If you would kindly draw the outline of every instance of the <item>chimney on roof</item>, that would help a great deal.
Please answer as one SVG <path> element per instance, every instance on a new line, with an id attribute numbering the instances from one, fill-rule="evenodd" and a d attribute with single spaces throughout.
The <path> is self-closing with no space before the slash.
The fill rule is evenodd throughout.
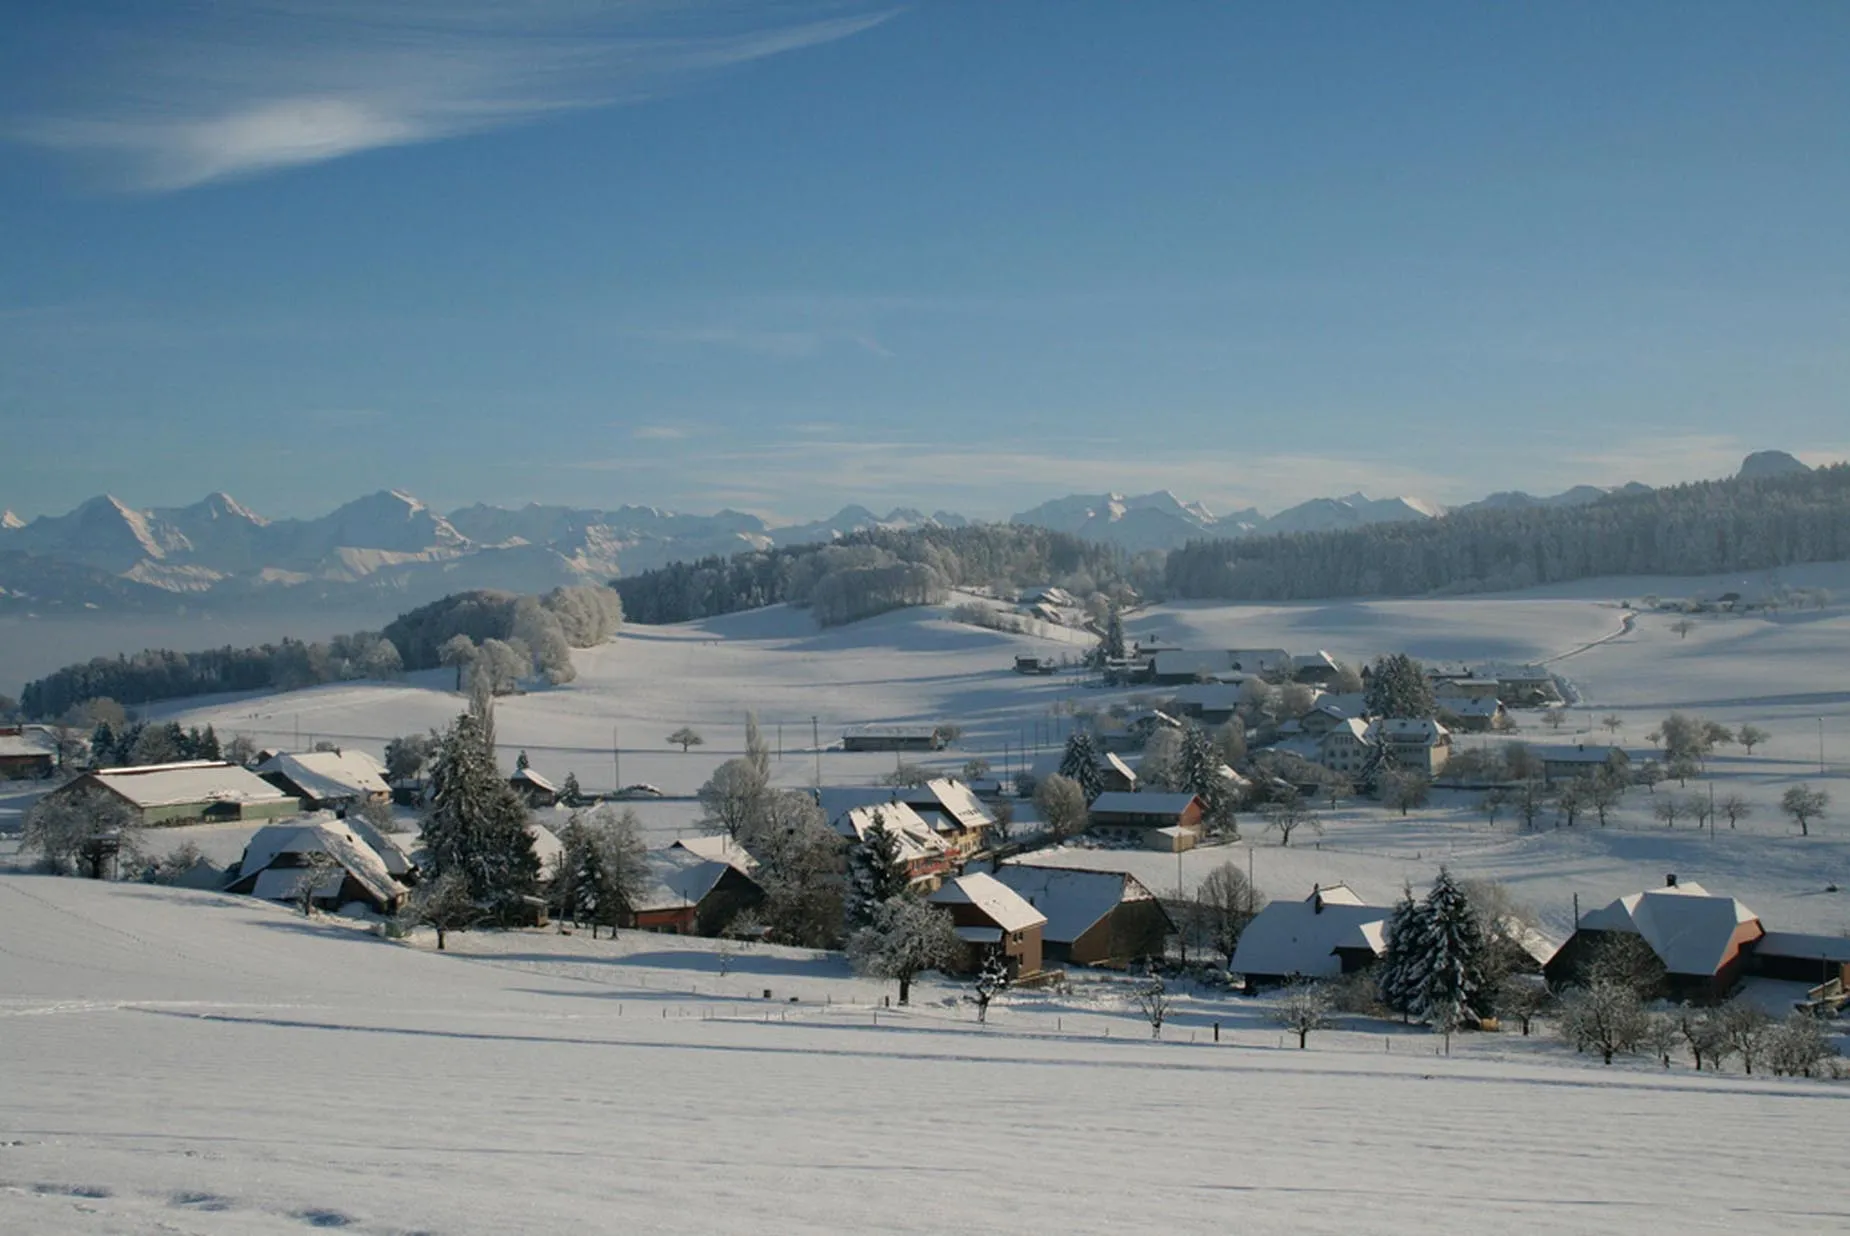
<path id="1" fill-rule="evenodd" d="M 1678 881 L 1678 876 L 1674 873 L 1667 873 L 1665 879 L 1666 887 L 1672 888 L 1677 887 Z"/>

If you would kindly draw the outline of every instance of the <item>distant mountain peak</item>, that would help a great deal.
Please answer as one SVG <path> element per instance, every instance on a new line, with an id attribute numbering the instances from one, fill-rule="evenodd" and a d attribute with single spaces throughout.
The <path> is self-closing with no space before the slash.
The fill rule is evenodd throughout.
<path id="1" fill-rule="evenodd" d="M 9 530 L 25 527 L 25 521 L 8 508 L 7 510 L 0 510 L 0 529 Z"/>
<path id="2" fill-rule="evenodd" d="M 1745 457 L 1737 475 L 1740 479 L 1755 480 L 1807 472 L 1812 469 L 1790 454 L 1779 450 L 1765 450 L 1752 453 Z"/>

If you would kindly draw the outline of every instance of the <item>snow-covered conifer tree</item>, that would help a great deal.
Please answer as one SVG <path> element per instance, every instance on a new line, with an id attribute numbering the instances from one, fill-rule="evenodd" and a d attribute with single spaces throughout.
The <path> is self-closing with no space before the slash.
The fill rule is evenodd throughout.
<path id="1" fill-rule="evenodd" d="M 1076 730 L 1067 740 L 1058 773 L 1078 783 L 1084 792 L 1088 805 L 1104 792 L 1104 780 L 1097 747 L 1090 733 L 1084 730 Z"/>

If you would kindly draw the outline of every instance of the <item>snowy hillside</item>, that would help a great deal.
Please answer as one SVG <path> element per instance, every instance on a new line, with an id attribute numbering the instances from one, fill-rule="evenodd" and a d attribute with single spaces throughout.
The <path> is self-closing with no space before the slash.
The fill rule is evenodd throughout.
<path id="1" fill-rule="evenodd" d="M 876 989 L 793 951 L 759 947 L 721 961 L 720 947 L 631 934 L 616 943 L 542 932 L 462 936 L 456 955 L 391 944 L 243 899 L 82 881 L 0 876 L 0 939 L 6 942 L 0 1042 L 0 1230 L 43 1234 L 168 1231 L 208 1236 L 340 1228 L 369 1233 L 592 1230 L 760 1232 L 1005 1230 L 1343 1232 L 1423 1233 L 1435 1230 L 1837 1230 L 1839 1216 L 1817 1188 L 1835 1172 L 1850 1122 L 1846 1092 L 1814 1082 L 1590 1068 L 1549 1047 L 1515 1056 L 1497 1035 L 1464 1039 L 1451 1059 L 1433 1055 L 1428 1035 L 1324 1033 L 1296 1052 L 1239 997 L 1185 997 L 1158 1044 L 1106 982 L 1070 997 L 1008 996 L 982 1029 L 957 990 L 926 982 L 909 1010 L 879 1008 Z M 1727 1129 L 1728 1171 L 1697 1150 L 1696 1129 Z M 1126 1171 L 1126 1146 L 1164 1146 Z M 1050 1182 L 1024 1190 L 1021 1172 Z"/>

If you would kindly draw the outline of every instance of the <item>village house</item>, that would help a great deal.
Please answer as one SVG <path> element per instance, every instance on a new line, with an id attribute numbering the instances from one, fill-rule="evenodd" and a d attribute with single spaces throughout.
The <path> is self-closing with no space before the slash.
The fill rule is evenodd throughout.
<path id="1" fill-rule="evenodd" d="M 1630 764 L 1630 757 L 1623 749 L 1608 745 L 1582 743 L 1562 746 L 1533 746 L 1529 749 L 1541 765 L 1544 783 L 1549 786 L 1597 775 L 1603 770 L 1626 774 Z"/>
<path id="2" fill-rule="evenodd" d="M 1313 736 L 1320 735 L 1350 720 L 1368 720 L 1365 698 L 1362 693 L 1325 693 L 1318 695 L 1307 712 L 1298 720 L 1303 732 Z"/>
<path id="3" fill-rule="evenodd" d="M 1026 654 L 1015 656 L 1014 663 L 1014 672 L 1026 675 L 1049 675 L 1058 673 L 1060 666 L 1056 658 Z"/>
<path id="4" fill-rule="evenodd" d="M 1291 657 L 1292 679 L 1297 682 L 1312 685 L 1322 685 L 1333 681 L 1340 676 L 1341 671 L 1337 662 L 1327 651 L 1319 650 L 1309 654 L 1298 654 Z"/>
<path id="5" fill-rule="evenodd" d="M 1367 732 L 1369 741 L 1383 748 L 1386 760 L 1401 769 L 1432 777 L 1441 771 L 1449 758 L 1452 741 L 1450 732 L 1439 721 L 1423 718 L 1382 718 L 1370 723 Z"/>
<path id="6" fill-rule="evenodd" d="M 1364 969 L 1378 960 L 1385 951 L 1385 926 L 1392 908 L 1368 905 L 1348 887 L 1339 884 L 1316 889 L 1303 901 L 1273 901 L 1254 917 L 1242 933 L 1229 969 L 1243 978 L 1247 992 L 1299 979 L 1330 978 Z"/>
<path id="7" fill-rule="evenodd" d="M 1131 765 L 1115 752 L 1099 750 L 1095 764 L 1104 790 L 1130 792 L 1136 790 L 1140 783 L 1139 775 Z M 1038 783 L 1059 772 L 1064 756 L 1063 750 L 1038 755 L 1029 766 L 1029 775 Z"/>
<path id="8" fill-rule="evenodd" d="M 267 825 L 253 835 L 225 891 L 288 903 L 300 899 L 305 881 L 313 881 L 312 902 L 318 909 L 337 910 L 357 904 L 378 915 L 395 914 L 402 905 L 408 890 L 392 876 L 383 859 L 344 822 L 327 812 L 293 821 Z"/>
<path id="9" fill-rule="evenodd" d="M 714 937 L 722 933 L 738 915 L 763 903 L 765 894 L 745 867 L 731 859 L 705 855 L 729 853 L 724 847 L 714 848 L 702 844 L 712 839 L 700 838 L 691 846 L 679 844 L 648 854 L 649 880 L 630 902 L 624 925 L 635 929 L 674 934 Z"/>
<path id="10" fill-rule="evenodd" d="M 57 744 L 54 736 L 48 727 L 33 725 L 0 725 L 0 780 L 41 779 L 52 776 L 57 767 Z"/>
<path id="11" fill-rule="evenodd" d="M 1190 793 L 1136 792 L 1105 792 L 1091 804 L 1089 830 L 1094 836 L 1136 844 L 1144 848 L 1167 852 L 1182 852 L 1193 848 L 1199 840 L 1204 808 L 1199 798 Z"/>
<path id="12" fill-rule="evenodd" d="M 1350 779 L 1360 776 L 1376 754 L 1377 748 L 1366 723 L 1357 719 L 1348 719 L 1331 728 L 1316 740 L 1316 762 L 1333 772 Z"/>
<path id="13" fill-rule="evenodd" d="M 522 798 L 530 809 L 541 809 L 554 806 L 559 800 L 559 791 L 555 785 L 531 768 L 517 768 L 507 782 Z"/>
<path id="14" fill-rule="evenodd" d="M 177 763 L 97 770 L 77 778 L 47 795 L 48 799 L 100 791 L 114 796 L 129 807 L 140 826 L 150 827 L 207 821 L 270 820 L 301 814 L 301 802 L 243 767 L 221 761 L 195 760 Z"/>
<path id="15" fill-rule="evenodd" d="M 1241 689 L 1239 685 L 1221 682 L 1184 684 L 1175 690 L 1167 708 L 1174 715 L 1188 717 L 1210 726 L 1223 724 L 1233 719 L 1241 701 Z"/>
<path id="16" fill-rule="evenodd" d="M 957 866 L 957 857 L 950 845 L 907 804 L 890 801 L 866 803 L 833 811 L 832 803 L 841 801 L 836 792 L 824 790 L 823 807 L 835 832 L 855 845 L 864 843 L 868 831 L 878 822 L 895 838 L 899 858 L 911 884 L 928 888 Z"/>
<path id="17" fill-rule="evenodd" d="M 1499 681 L 1495 678 L 1456 678 L 1442 677 L 1433 681 L 1432 688 L 1435 699 L 1441 701 L 1499 698 Z"/>
<path id="18" fill-rule="evenodd" d="M 861 725 L 850 727 L 843 732 L 842 749 L 846 752 L 926 752 L 940 750 L 945 745 L 942 727 L 927 723 L 912 725 Z"/>
<path id="19" fill-rule="evenodd" d="M 1671 874 L 1664 887 L 1627 895 L 1580 917 L 1576 930 L 1544 969 L 1551 986 L 1576 983 L 1600 943 L 1613 935 L 1639 936 L 1664 965 L 1669 996 L 1674 1000 L 1713 1003 L 1724 999 L 1745 972 L 1751 947 L 1765 934 L 1758 916 L 1735 898 L 1709 894 L 1705 888 L 1693 882 L 1680 883 Z"/>
<path id="20" fill-rule="evenodd" d="M 991 953 L 1002 951 L 1011 981 L 1041 974 L 1043 963 L 1043 930 L 1048 918 L 997 878 L 986 873 L 967 873 L 947 879 L 927 900 L 948 908 L 957 935 L 965 946 L 965 956 L 952 969 L 966 973 L 977 972 Z"/>
<path id="21" fill-rule="evenodd" d="M 1001 865 L 993 875 L 1048 919 L 1042 929 L 1044 963 L 1123 968 L 1142 958 L 1161 957 L 1174 925 L 1156 895 L 1140 881 L 1127 873 L 1064 868 L 1012 862 Z"/>
<path id="22" fill-rule="evenodd" d="M 369 802 L 384 803 L 390 801 L 391 791 L 381 764 L 363 752 L 353 750 L 274 754 L 255 768 L 256 774 L 285 793 L 300 799 L 308 810 L 333 810 L 340 815 Z"/>
<path id="23" fill-rule="evenodd" d="M 1449 727 L 1461 732 L 1484 733 L 1508 729 L 1511 723 L 1504 705 L 1493 696 L 1487 697 L 1459 697 L 1441 701 L 1439 706 L 1442 718 Z"/>

